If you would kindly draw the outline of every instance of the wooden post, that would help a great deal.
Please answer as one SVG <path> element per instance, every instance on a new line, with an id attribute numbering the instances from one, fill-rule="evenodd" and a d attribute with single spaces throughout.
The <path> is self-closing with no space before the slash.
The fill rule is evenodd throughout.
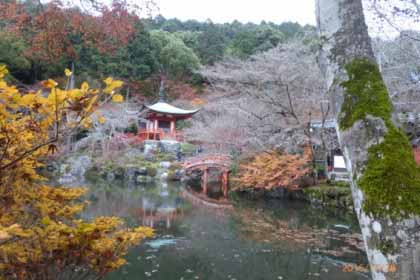
<path id="1" fill-rule="evenodd" d="M 171 120 L 170 125 L 170 132 L 172 137 L 175 137 L 176 133 L 175 121 L 173 120 Z"/>
<path id="2" fill-rule="evenodd" d="M 202 189 L 203 193 L 207 195 L 208 189 L 207 191 L 208 175 L 208 169 L 206 169 L 208 168 L 204 169 L 204 172 L 202 176 Z"/>
<path id="3" fill-rule="evenodd" d="M 153 136 L 153 140 L 156 140 L 156 137 L 158 129 L 158 120 L 156 119 L 155 118 L 154 123 Z"/>
<path id="4" fill-rule="evenodd" d="M 228 171 L 223 171 L 222 176 L 222 188 L 224 197 L 227 198 L 228 196 Z"/>

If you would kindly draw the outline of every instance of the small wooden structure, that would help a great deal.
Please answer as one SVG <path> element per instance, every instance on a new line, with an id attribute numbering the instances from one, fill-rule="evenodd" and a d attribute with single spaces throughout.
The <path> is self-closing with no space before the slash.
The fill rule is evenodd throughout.
<path id="1" fill-rule="evenodd" d="M 229 185 L 229 175 L 231 168 L 232 161 L 230 157 L 226 155 L 218 154 L 212 154 L 210 155 L 205 155 L 193 158 L 184 162 L 183 166 L 186 171 L 199 170 L 203 171 L 201 186 L 202 184 L 202 192 L 207 195 L 208 191 L 208 186 L 209 168 L 215 168 L 221 170 L 221 187 L 223 195 L 226 199 L 228 197 Z"/>
<path id="2" fill-rule="evenodd" d="M 183 134 L 176 130 L 176 123 L 177 121 L 191 118 L 200 109 L 190 110 L 181 109 L 166 102 L 166 98 L 163 81 L 161 81 L 159 96 L 160 97 L 159 102 L 152 105 L 145 105 L 146 110 L 142 111 L 142 115 L 147 120 L 146 127 L 142 129 L 139 129 L 139 138 L 146 140 L 162 140 L 164 139 L 182 141 Z"/>

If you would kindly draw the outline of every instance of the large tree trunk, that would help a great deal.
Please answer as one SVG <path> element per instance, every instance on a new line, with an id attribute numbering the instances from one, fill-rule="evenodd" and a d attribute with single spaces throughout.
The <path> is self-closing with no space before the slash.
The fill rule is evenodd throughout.
<path id="1" fill-rule="evenodd" d="M 392 118 L 392 106 L 376 62 L 364 18 L 363 8 L 361 0 L 317 0 L 317 20 L 322 43 L 322 53 L 320 59 L 321 68 L 325 74 L 334 109 L 339 123 L 339 138 L 352 176 L 352 190 L 355 208 L 359 221 L 365 244 L 368 259 L 371 265 L 373 279 L 420 279 L 420 223 L 418 217 L 420 206 L 420 186 L 418 172 L 412 154 L 410 143 L 403 133 L 394 124 Z"/>

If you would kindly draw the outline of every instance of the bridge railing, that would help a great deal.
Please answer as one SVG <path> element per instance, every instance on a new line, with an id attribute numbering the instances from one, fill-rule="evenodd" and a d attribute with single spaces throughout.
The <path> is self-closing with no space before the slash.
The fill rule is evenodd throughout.
<path id="1" fill-rule="evenodd" d="M 185 169 L 190 169 L 196 166 L 209 165 L 218 165 L 226 167 L 230 167 L 232 160 L 231 156 L 224 154 L 207 154 L 203 155 L 200 155 L 195 157 L 189 158 L 184 161 L 183 165 Z"/>

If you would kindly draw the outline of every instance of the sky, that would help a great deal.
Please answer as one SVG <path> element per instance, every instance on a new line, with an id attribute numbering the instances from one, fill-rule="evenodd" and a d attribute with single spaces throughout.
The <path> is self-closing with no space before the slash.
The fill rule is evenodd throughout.
<path id="1" fill-rule="evenodd" d="M 278 23 L 289 21 L 298 22 L 301 24 L 315 24 L 315 0 L 155 0 L 161 14 L 166 18 L 177 18 L 182 20 L 195 19 L 202 21 L 206 20 L 210 18 L 213 22 L 221 23 L 230 22 L 237 20 L 241 22 L 251 22 L 258 23 L 263 20 Z"/>
<path id="2" fill-rule="evenodd" d="M 220 23 L 230 22 L 237 20 L 244 23 L 249 22 L 259 23 L 264 20 L 276 23 L 281 23 L 285 21 L 297 22 L 303 25 L 308 24 L 315 25 L 315 0 L 155 0 L 158 8 L 158 13 L 162 14 L 165 18 L 177 18 L 182 20 L 195 19 L 200 21 L 204 21 L 210 18 L 213 22 Z M 365 13 L 371 36 L 378 36 L 389 39 L 398 36 L 399 32 L 385 22 L 374 20 L 375 16 L 369 6 L 370 0 L 364 0 L 365 9 Z M 397 22 L 401 29 L 413 29 L 420 30 L 419 24 L 412 21 L 408 22 Z M 390 3 L 394 2 L 399 3 L 398 0 L 390 0 L 384 3 Z"/>

